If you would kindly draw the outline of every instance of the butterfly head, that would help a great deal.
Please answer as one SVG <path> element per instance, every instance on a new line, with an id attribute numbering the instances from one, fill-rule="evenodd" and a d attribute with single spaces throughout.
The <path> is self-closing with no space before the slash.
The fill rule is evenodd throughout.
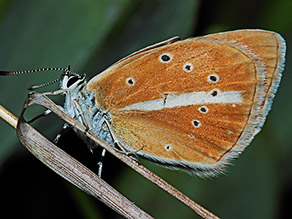
<path id="1" fill-rule="evenodd" d="M 63 74 L 61 75 L 60 82 L 60 88 L 65 90 L 69 90 L 72 92 L 77 92 L 81 90 L 85 87 L 86 83 L 86 76 L 85 74 L 81 75 L 70 71 L 70 65 L 69 67 L 65 69 Z"/>

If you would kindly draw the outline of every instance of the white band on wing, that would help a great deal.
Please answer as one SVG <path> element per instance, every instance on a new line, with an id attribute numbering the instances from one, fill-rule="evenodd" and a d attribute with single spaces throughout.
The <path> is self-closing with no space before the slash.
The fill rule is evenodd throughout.
<path id="1" fill-rule="evenodd" d="M 176 94 L 170 94 L 165 97 L 167 98 L 161 98 L 143 102 L 135 103 L 125 107 L 119 110 L 140 110 L 147 111 L 160 110 L 166 108 L 171 108 L 183 106 L 194 105 L 204 104 L 221 103 L 240 103 L 243 101 L 241 91 L 230 91 L 226 92 L 218 92 L 217 96 L 212 96 L 211 93 L 205 92 L 194 92 L 182 94 L 174 95 Z"/>

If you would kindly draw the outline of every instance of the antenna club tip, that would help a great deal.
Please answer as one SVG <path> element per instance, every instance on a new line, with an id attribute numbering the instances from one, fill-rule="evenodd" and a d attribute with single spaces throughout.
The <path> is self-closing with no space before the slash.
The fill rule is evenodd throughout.
<path id="1" fill-rule="evenodd" d="M 0 75 L 3 76 L 10 75 L 10 72 L 8 71 L 0 71 Z"/>

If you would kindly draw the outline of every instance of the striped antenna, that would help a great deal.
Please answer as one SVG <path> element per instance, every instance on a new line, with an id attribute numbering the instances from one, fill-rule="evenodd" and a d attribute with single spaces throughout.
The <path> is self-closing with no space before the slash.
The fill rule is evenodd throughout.
<path id="1" fill-rule="evenodd" d="M 0 71 L 0 76 L 14 75 L 27 74 L 36 72 L 49 71 L 62 71 L 64 72 L 63 75 L 70 75 L 70 74 L 74 75 L 78 75 L 77 73 L 73 72 L 70 71 L 70 65 L 66 68 L 43 68 L 30 70 L 18 71 Z M 41 88 L 55 83 L 60 81 L 62 79 L 62 75 L 61 78 L 56 79 L 52 81 L 43 84 L 37 85 L 33 85 L 27 88 L 29 90 L 33 90 Z"/>
<path id="2" fill-rule="evenodd" d="M 0 71 L 0 75 L 4 76 L 9 75 L 14 75 L 25 74 L 37 72 L 46 71 L 65 71 L 68 69 L 66 68 L 42 68 L 38 69 L 31 70 L 17 71 Z"/>
<path id="3" fill-rule="evenodd" d="M 38 89 L 43 87 L 48 86 L 55 83 L 60 81 L 60 79 L 58 78 L 54 80 L 43 84 L 37 85 L 33 85 L 29 87 L 26 88 L 29 90 L 33 90 Z"/>

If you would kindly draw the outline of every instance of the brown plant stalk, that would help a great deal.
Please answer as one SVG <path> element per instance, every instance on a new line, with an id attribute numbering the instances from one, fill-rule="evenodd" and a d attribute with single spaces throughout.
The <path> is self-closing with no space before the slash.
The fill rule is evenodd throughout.
<path id="1" fill-rule="evenodd" d="M 17 124 L 17 118 L 0 105 L 0 117 L 2 118 L 13 127 L 16 128 L 19 139 L 28 150 L 47 166 L 67 180 L 85 192 L 95 197 L 120 214 L 128 218 L 153 218 L 143 211 L 109 185 L 86 167 L 59 148 L 40 134 L 23 119 L 23 114 L 28 107 L 34 104 L 42 105 L 56 114 L 67 123 L 85 134 L 99 145 L 149 180 L 154 183 L 193 210 L 203 218 L 218 219 L 218 217 L 199 205 L 159 177 L 134 160 L 124 154 L 119 152 L 109 145 L 97 137 L 91 132 L 86 130 L 86 127 L 77 122 L 67 115 L 48 98 L 42 94 L 34 93 L 29 95 L 22 111 Z"/>

